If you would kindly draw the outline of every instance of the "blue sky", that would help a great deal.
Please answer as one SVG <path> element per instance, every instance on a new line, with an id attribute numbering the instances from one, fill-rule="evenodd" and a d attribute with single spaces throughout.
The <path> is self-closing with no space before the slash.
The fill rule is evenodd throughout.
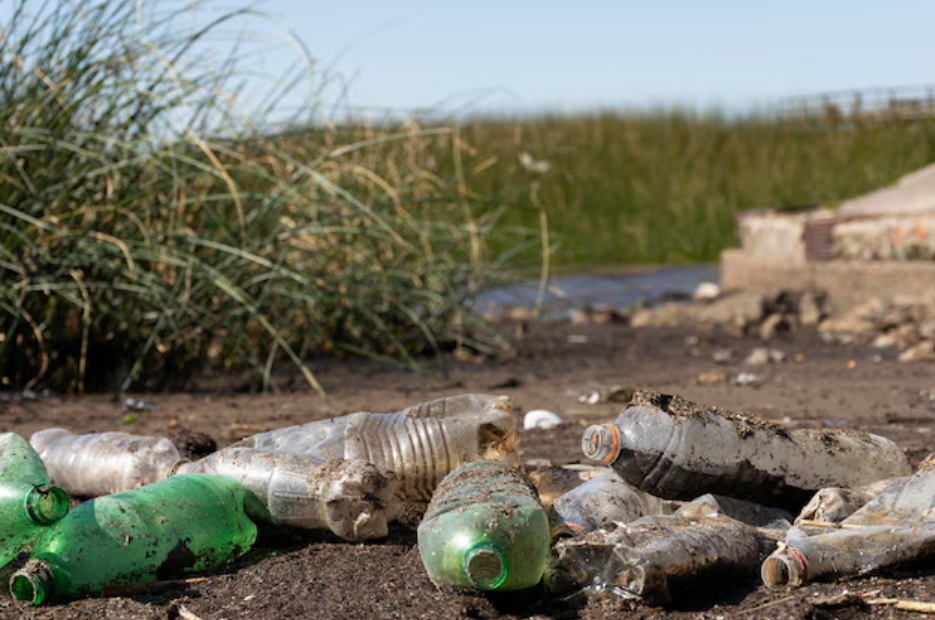
<path id="1" fill-rule="evenodd" d="M 346 81 L 349 102 L 361 106 L 522 111 L 682 105 L 736 109 L 764 105 L 779 97 L 840 89 L 935 84 L 935 3 L 931 0 L 785 0 L 779 3 L 750 0 L 565 0 L 475 0 L 465 1 L 381 0 L 263 0 L 256 6 L 283 19 L 303 40 L 321 67 Z M 270 51 L 267 67 L 282 67 L 295 52 L 284 45 Z"/>

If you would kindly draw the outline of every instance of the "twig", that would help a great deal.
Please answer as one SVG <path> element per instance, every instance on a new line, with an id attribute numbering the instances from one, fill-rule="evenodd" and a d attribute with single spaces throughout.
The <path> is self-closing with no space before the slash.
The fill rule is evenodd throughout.
<path id="1" fill-rule="evenodd" d="M 796 525 L 820 528 L 839 529 L 860 529 L 866 526 L 859 524 L 835 523 L 831 523 L 820 521 L 803 519 L 799 521 Z"/>
<path id="2" fill-rule="evenodd" d="M 868 599 L 864 601 L 869 605 L 894 605 L 897 610 L 913 611 L 921 613 L 935 614 L 935 603 L 929 602 L 905 600 L 890 598 L 877 598 L 875 599 Z"/>
<path id="3" fill-rule="evenodd" d="M 179 617 L 185 620 L 202 620 L 200 617 L 188 610 L 185 606 L 179 605 L 178 609 Z"/>
<path id="4" fill-rule="evenodd" d="M 796 595 L 790 595 L 785 597 L 747 609 L 742 610 L 738 613 L 750 613 L 788 602 L 796 597 Z"/>

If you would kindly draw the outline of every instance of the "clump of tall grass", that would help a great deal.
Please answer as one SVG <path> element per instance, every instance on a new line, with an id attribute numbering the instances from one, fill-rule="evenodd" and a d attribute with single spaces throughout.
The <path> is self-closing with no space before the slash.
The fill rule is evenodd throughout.
<path id="1" fill-rule="evenodd" d="M 500 224 L 535 229 L 543 213 L 548 216 L 549 228 L 560 240 L 552 263 L 567 268 L 644 263 L 679 263 L 716 260 L 720 250 L 737 244 L 735 214 L 753 208 L 830 205 L 890 183 L 912 170 L 935 161 L 935 120 L 866 119 L 845 117 L 781 118 L 765 113 L 738 115 L 661 109 L 642 112 L 604 112 L 512 118 L 478 117 L 465 122 L 460 129 L 465 140 L 495 160 L 473 186 L 481 194 L 512 196 L 516 202 Z"/>
<path id="2" fill-rule="evenodd" d="M 430 153 L 442 151 L 459 160 L 472 157 L 453 128 L 424 129 L 412 123 L 393 128 L 358 126 L 352 132 L 320 124 L 296 135 L 268 136 L 237 108 L 238 73 L 234 61 L 212 62 L 204 43 L 230 22 L 252 16 L 249 10 L 231 11 L 205 21 L 192 3 L 93 0 L 88 2 L 13 0 L 12 11 L 0 18 L 0 378 L 5 386 L 127 390 L 129 386 L 178 387 L 208 360 L 222 368 L 254 367 L 267 382 L 273 365 L 284 358 L 296 363 L 315 390 L 322 388 L 302 360 L 321 353 L 366 355 L 408 361 L 458 342 L 492 346 L 473 339 L 472 314 L 463 312 L 478 289 L 498 276 L 501 258 L 487 252 L 499 211 L 470 192 L 470 166 L 440 174 L 423 164 Z"/>

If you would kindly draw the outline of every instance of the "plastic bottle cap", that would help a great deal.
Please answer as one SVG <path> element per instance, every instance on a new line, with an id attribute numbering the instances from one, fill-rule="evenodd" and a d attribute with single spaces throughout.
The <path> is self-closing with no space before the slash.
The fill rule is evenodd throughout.
<path id="1" fill-rule="evenodd" d="M 587 458 L 607 463 L 613 462 L 617 457 L 620 451 L 620 437 L 619 430 L 612 424 L 603 424 L 589 426 L 584 432 L 581 442 L 582 451 Z"/>
<path id="2" fill-rule="evenodd" d="M 60 520 L 69 512 L 69 500 L 67 494 L 61 489 L 55 486 L 47 485 L 32 485 L 24 497 L 24 508 L 29 518 L 37 524 L 49 525 Z"/>
<path id="3" fill-rule="evenodd" d="M 464 571 L 469 581 L 475 586 L 483 590 L 495 590 L 505 582 L 508 575 L 507 559 L 499 548 L 489 543 L 483 543 L 468 551 L 464 560 Z"/>

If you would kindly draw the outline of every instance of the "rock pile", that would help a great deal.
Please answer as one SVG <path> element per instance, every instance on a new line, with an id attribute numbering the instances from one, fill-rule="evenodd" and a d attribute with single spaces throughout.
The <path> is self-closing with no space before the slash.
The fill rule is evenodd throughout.
<path id="1" fill-rule="evenodd" d="M 814 328 L 827 342 L 871 344 L 876 347 L 898 349 L 900 361 L 935 360 L 935 296 L 911 298 L 897 297 L 890 299 L 873 298 L 860 305 L 847 308 L 833 308 L 824 292 L 807 290 L 799 291 L 786 290 L 774 295 L 764 295 L 748 291 L 739 291 L 723 295 L 709 302 L 671 303 L 635 310 L 630 317 L 630 324 L 635 327 L 672 327 L 689 324 L 718 325 L 739 334 L 758 336 L 766 341 L 781 333 L 792 332 L 804 327 Z"/>

